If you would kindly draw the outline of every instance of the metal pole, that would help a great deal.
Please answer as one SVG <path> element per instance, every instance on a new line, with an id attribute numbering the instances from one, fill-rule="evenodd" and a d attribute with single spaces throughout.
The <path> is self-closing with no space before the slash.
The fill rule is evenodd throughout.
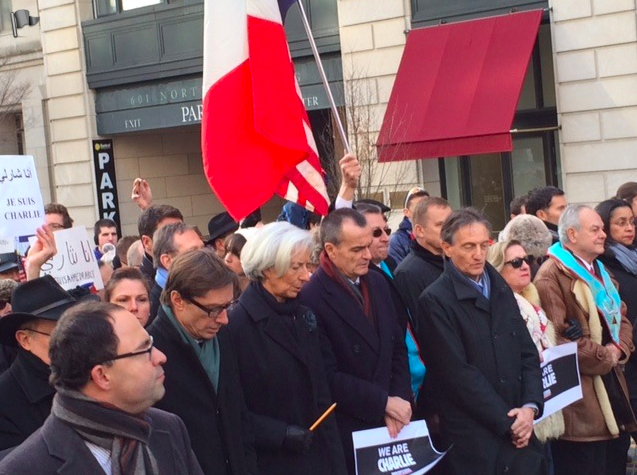
<path id="1" fill-rule="evenodd" d="M 298 0 L 297 3 L 299 7 L 304 27 L 306 31 L 311 48 L 317 65 L 318 71 L 327 95 L 328 100 L 342 140 L 347 153 L 352 153 L 348 140 L 329 85 L 329 82 L 325 73 L 320 57 L 303 5 L 303 0 Z"/>
<path id="2" fill-rule="evenodd" d="M 553 131 L 560 130 L 562 126 L 550 126 L 548 127 L 531 128 L 525 129 L 512 129 L 508 132 L 512 134 L 525 133 L 531 133 L 540 132 Z"/>

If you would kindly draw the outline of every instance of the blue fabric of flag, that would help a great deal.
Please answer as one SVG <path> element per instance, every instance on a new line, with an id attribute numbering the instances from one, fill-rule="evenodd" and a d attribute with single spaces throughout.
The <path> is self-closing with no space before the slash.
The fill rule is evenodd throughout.
<path id="1" fill-rule="evenodd" d="M 296 0 L 278 0 L 279 10 L 280 8 L 281 16 L 282 20 L 285 21 L 286 15 L 290 7 L 298 1 Z"/>

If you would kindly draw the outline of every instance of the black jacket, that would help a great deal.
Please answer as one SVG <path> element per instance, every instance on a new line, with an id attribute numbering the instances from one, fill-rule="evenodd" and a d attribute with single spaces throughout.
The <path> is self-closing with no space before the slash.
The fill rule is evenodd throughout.
<path id="1" fill-rule="evenodd" d="M 422 322 L 419 335 L 424 344 L 423 348 L 428 368 L 427 378 L 433 378 L 444 395 L 436 403 L 440 410 L 441 429 L 448 442 L 455 444 L 447 455 L 451 473 L 462 475 L 471 473 L 480 474 L 504 473 L 496 470 L 497 462 L 512 445 L 509 433 L 513 420 L 506 415 L 512 409 L 528 403 L 536 404 L 541 413 L 543 406 L 543 392 L 538 354 L 523 320 L 511 289 L 493 267 L 486 264 L 491 286 L 489 301 L 448 262 L 442 276 L 424 291 L 420 298 Z M 534 456 L 536 447 L 513 451 L 514 457 Z M 541 473 L 528 470 L 526 475 Z"/>
<path id="2" fill-rule="evenodd" d="M 440 277 L 444 269 L 444 264 L 443 257 L 435 255 L 421 246 L 415 240 L 411 242 L 411 248 L 410 252 L 398 266 L 394 274 L 396 286 L 411 315 L 414 331 L 417 332 L 420 322 L 418 300 L 423 291 Z"/>
<path id="3" fill-rule="evenodd" d="M 297 453 L 287 450 L 282 446 L 288 425 L 296 425 L 307 429 L 332 403 L 321 355 L 316 317 L 307 307 L 300 306 L 293 316 L 277 314 L 253 283 L 247 287 L 236 305 L 230 311 L 228 328 L 237 356 L 241 381 L 247 405 L 252 414 L 259 471 L 261 475 L 278 475 L 286 473 L 309 475 L 346 475 L 345 461 L 334 414 L 325 420 L 314 432 L 312 444 L 308 453 Z"/>
<path id="4" fill-rule="evenodd" d="M 384 426 L 384 413 L 388 396 L 398 396 L 407 401 L 411 399 L 410 376 L 403 333 L 397 321 L 388 286 L 384 279 L 372 271 L 360 278 L 366 280 L 370 288 L 371 306 L 377 321 L 377 329 L 374 328 L 358 303 L 339 283 L 329 277 L 323 269 L 319 268 L 302 290 L 299 298 L 304 305 L 311 306 L 316 315 L 321 339 L 321 349 L 329 384 L 334 400 L 338 405 L 336 416 L 349 472 L 354 473 L 353 445 L 351 433 L 355 431 Z"/>
<path id="5" fill-rule="evenodd" d="M 26 440 L 24 444 L 14 450 L 0 462 L 0 475 L 83 475 L 105 473 L 79 434 L 52 414 L 45 422 L 43 427 Z M 151 408 L 146 411 L 144 418 L 152 427 L 149 446 L 156 460 L 160 475 L 204 475 L 190 447 L 190 442 L 183 423 L 177 416 Z"/>
<path id="6" fill-rule="evenodd" d="M 49 385 L 48 380 L 50 373 L 49 367 L 32 353 L 19 349 L 18 356 L 8 371 L 0 376 L 0 451 L 20 444 L 30 435 L 42 426 L 44 422 L 49 415 L 55 390 Z"/>
<path id="7" fill-rule="evenodd" d="M 149 319 L 146 326 L 148 327 L 153 322 L 156 317 L 161 306 L 160 300 L 161 294 L 163 290 L 156 281 L 154 282 L 149 295 L 149 299 L 151 306 L 150 314 Z"/>
<path id="8" fill-rule="evenodd" d="M 409 312 L 406 305 L 394 280 L 390 277 L 378 266 L 370 262 L 369 267 L 370 270 L 382 276 L 388 284 L 390 290 L 392 301 L 394 305 L 398 322 L 403 332 L 406 333 L 407 325 L 410 320 Z M 384 262 L 392 273 L 393 275 L 397 266 L 395 261 L 389 256 Z"/>
<path id="9" fill-rule="evenodd" d="M 153 258 L 146 253 L 144 254 L 140 268 L 140 270 L 146 279 L 148 283 L 151 288 L 155 282 L 155 278 L 156 270 L 153 264 Z"/>
<path id="10" fill-rule="evenodd" d="M 221 362 L 218 391 L 216 391 L 192 347 L 182 340 L 177 330 L 160 307 L 157 318 L 148 329 L 149 334 L 153 336 L 155 346 L 166 354 L 167 360 L 164 366 L 166 378 L 164 385 L 166 390 L 165 396 L 155 406 L 178 415 L 184 422 L 190 436 L 193 450 L 205 475 L 244 475 L 256 473 L 256 458 L 253 446 L 253 435 L 240 383 L 236 360 L 230 340 L 223 330 L 216 337 L 219 341 Z"/>
<path id="11" fill-rule="evenodd" d="M 626 316 L 633 326 L 633 342 L 637 344 L 637 276 L 624 269 L 620 262 L 616 258 L 612 250 L 607 248 L 604 253 L 598 258 L 612 275 L 618 284 L 620 297 L 627 307 Z M 624 373 L 629 393 L 631 399 L 637 399 L 637 356 L 634 352 L 624 367 Z"/>

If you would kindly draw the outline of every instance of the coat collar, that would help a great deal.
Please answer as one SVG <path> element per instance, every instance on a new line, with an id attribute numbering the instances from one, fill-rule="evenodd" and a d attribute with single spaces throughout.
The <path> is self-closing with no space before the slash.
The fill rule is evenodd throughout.
<path id="1" fill-rule="evenodd" d="M 50 397 L 55 393 L 54 389 L 49 383 L 50 370 L 48 365 L 31 353 L 24 350 L 19 350 L 18 355 L 12 367 L 17 381 L 30 403 L 34 404 L 45 398 Z"/>
<path id="2" fill-rule="evenodd" d="M 495 301 L 500 293 L 507 288 L 506 283 L 495 269 L 487 262 L 485 265 L 485 270 L 489 277 L 491 287 L 490 292 L 490 299 L 488 300 L 482 295 L 478 289 L 471 285 L 466 279 L 462 278 L 458 271 L 453 269 L 451 265 L 445 265 L 444 275 L 451 280 L 456 296 L 459 300 L 475 300 L 475 306 L 483 310 L 489 311 L 491 306 L 490 302 Z"/>
<path id="3" fill-rule="evenodd" d="M 284 318 L 294 318 L 286 315 L 277 315 L 272 308 L 252 285 L 249 285 L 239 299 L 239 305 L 243 306 L 251 319 L 259 325 L 262 321 L 264 325 L 264 331 L 271 339 L 284 348 L 304 364 L 308 365 L 300 346 L 300 342 L 293 338 L 283 319 Z M 299 334 L 300 339 L 304 337 Z"/>
<path id="4" fill-rule="evenodd" d="M 362 336 L 374 351 L 379 352 L 379 338 L 373 326 L 368 322 L 365 314 L 358 303 L 353 300 L 353 297 L 346 293 L 340 284 L 329 277 L 323 269 L 319 268 L 312 278 L 317 280 L 324 289 L 326 295 L 325 302 L 333 311 L 340 318 Z M 370 289 L 370 296 L 372 299 L 372 307 L 376 304 L 373 291 L 375 289 Z M 379 331 L 382 318 L 378 318 Z M 369 278 L 369 276 L 363 276 L 363 278 Z M 331 299 L 328 295 L 334 296 Z"/>

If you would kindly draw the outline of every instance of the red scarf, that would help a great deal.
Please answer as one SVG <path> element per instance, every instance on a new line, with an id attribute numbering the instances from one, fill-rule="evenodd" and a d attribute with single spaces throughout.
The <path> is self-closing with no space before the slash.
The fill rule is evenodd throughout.
<path id="1" fill-rule="evenodd" d="M 320 256 L 320 266 L 329 277 L 340 284 L 352 297 L 361 307 L 365 314 L 375 327 L 375 322 L 373 312 L 371 306 L 371 302 L 369 292 L 369 288 L 366 276 L 360 276 L 360 289 L 363 301 L 363 303 L 361 303 L 359 298 L 345 279 L 347 279 L 328 257 L 324 250 Z"/>

